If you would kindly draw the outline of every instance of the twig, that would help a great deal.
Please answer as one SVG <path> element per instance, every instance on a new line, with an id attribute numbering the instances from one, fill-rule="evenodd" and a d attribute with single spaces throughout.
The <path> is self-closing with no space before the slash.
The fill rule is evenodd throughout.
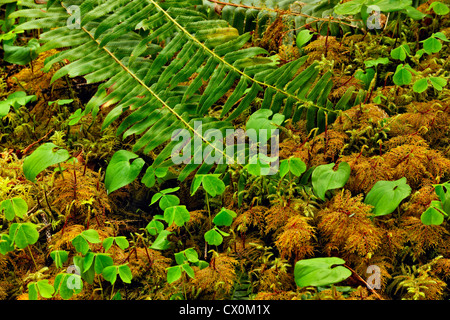
<path id="1" fill-rule="evenodd" d="M 33 146 L 39 143 L 43 140 L 47 138 L 50 133 L 53 132 L 54 129 L 51 129 L 47 134 L 38 140 L 34 142 L 24 149 L 23 148 L 22 155 L 26 155 Z"/>
<path id="2" fill-rule="evenodd" d="M 379 300 L 385 300 L 370 286 L 369 285 L 366 281 L 357 274 L 356 271 L 351 268 L 347 265 L 343 265 L 351 271 L 353 275 L 367 287 L 371 293 L 375 295 Z"/>

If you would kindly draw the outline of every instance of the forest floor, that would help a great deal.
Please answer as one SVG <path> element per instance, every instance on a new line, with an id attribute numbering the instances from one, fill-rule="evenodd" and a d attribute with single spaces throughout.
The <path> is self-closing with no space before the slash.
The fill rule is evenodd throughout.
<path id="1" fill-rule="evenodd" d="M 248 179 L 242 205 L 238 205 L 237 190 L 232 186 L 222 195 L 206 202 L 204 193 L 189 194 L 192 177 L 181 183 L 171 178 L 156 188 L 148 189 L 139 179 L 108 195 L 104 183 L 104 173 L 111 157 L 118 149 L 130 150 L 135 138 L 131 136 L 123 140 L 115 135 L 116 125 L 101 130 L 102 121 L 114 106 L 103 104 L 96 119 L 85 117 L 75 125 L 69 124 L 76 110 L 86 104 L 96 91 L 97 86 L 89 84 L 81 77 L 71 78 L 65 77 L 50 83 L 56 68 L 47 73 L 42 71 L 45 59 L 54 54 L 54 50 L 42 54 L 28 66 L 2 64 L 0 71 L 0 101 L 18 90 L 36 96 L 36 100 L 0 119 L 0 200 L 16 196 L 25 200 L 28 206 L 27 221 L 38 224 L 40 237 L 35 245 L 0 255 L 0 299 L 29 299 L 29 283 L 45 279 L 52 285 L 60 272 L 49 253 L 60 250 L 70 253 L 64 266 L 69 267 L 77 254 L 71 241 L 84 230 L 95 229 L 101 242 L 109 237 L 126 236 L 130 245 L 125 251 L 116 244 L 107 251 L 115 264 L 130 266 L 132 283 L 117 282 L 115 286 L 98 276 L 70 299 L 84 300 L 117 298 L 119 291 L 122 299 L 313 299 L 425 299 L 432 300 L 448 298 L 450 275 L 450 224 L 446 218 L 441 224 L 424 224 L 420 218 L 433 201 L 439 201 L 434 186 L 450 180 L 450 92 L 446 87 L 439 91 L 430 86 L 424 93 L 417 93 L 407 86 L 397 86 L 391 80 L 396 64 L 379 65 L 377 71 L 381 83 L 366 98 L 364 102 L 343 112 L 325 132 L 315 135 L 306 131 L 306 120 L 287 124 L 280 141 L 280 160 L 299 157 L 309 168 L 326 164 L 347 162 L 352 169 L 345 187 L 334 191 L 325 202 L 312 195 L 311 189 L 283 193 L 276 181 L 270 188 L 277 191 L 270 194 L 254 180 Z M 305 47 L 309 65 L 314 60 L 326 63 L 334 75 L 333 99 L 339 100 L 349 87 L 364 88 L 363 82 L 341 72 L 347 65 L 364 68 L 364 62 L 378 56 L 387 56 L 397 45 L 394 32 L 384 34 L 352 35 L 344 38 L 317 36 Z M 192 248 L 209 263 L 207 268 L 192 267 L 196 277 L 191 278 L 184 274 L 178 281 L 167 283 L 167 269 L 175 264 L 174 250 L 155 250 L 148 247 L 152 238 L 145 229 L 155 215 L 163 213 L 161 209 L 151 203 L 153 195 L 160 190 L 178 187 L 176 194 L 191 216 L 184 229 L 172 224 L 170 239 L 180 250 Z M 297 287 L 294 277 L 294 264 L 301 259 L 330 256 L 341 257 L 353 274 L 339 285 L 328 287 Z M 66 149 L 78 161 L 72 164 L 66 163 L 62 175 L 55 166 L 39 175 L 36 183 L 27 180 L 22 170 L 23 160 L 45 141 Z M 372 207 L 363 198 L 378 181 L 394 181 L 404 177 L 411 188 L 411 193 L 392 214 L 370 218 Z M 220 246 L 206 246 L 204 235 L 210 227 L 209 212 L 218 212 L 222 206 L 238 214 L 230 226 L 223 229 L 229 234 Z M 437 23 L 426 19 L 413 23 L 403 32 L 410 43 L 417 39 L 415 51 L 421 46 L 419 42 L 440 31 L 450 40 L 450 20 L 448 16 Z M 422 59 L 414 67 L 422 76 L 450 73 L 450 45 L 444 41 L 441 50 Z M 380 276 L 380 287 L 372 290 L 366 285 L 374 265 Z M 92 252 L 105 253 L 101 243 L 91 245 Z M 8 229 L 8 222 L 4 219 L 1 231 Z M 285 47 L 277 53 L 286 58 Z"/>

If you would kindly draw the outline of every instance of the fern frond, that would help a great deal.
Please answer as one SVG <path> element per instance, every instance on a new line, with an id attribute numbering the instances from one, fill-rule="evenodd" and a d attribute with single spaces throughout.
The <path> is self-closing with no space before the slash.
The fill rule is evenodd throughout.
<path id="1" fill-rule="evenodd" d="M 66 75 L 70 77 L 83 76 L 88 83 L 101 83 L 96 94 L 87 104 L 83 114 L 92 113 L 94 117 L 102 104 L 116 104 L 104 120 L 103 129 L 120 119 L 117 135 L 138 137 L 132 151 L 141 150 L 147 154 L 158 148 L 159 153 L 154 157 L 153 167 L 172 166 L 171 153 L 178 142 L 172 140 L 174 132 L 185 129 L 202 140 L 201 149 L 191 150 L 194 155 L 209 146 L 209 152 L 202 156 L 210 157 L 215 151 L 226 159 L 227 155 L 194 127 L 195 121 L 202 121 L 204 127 L 219 130 L 224 136 L 227 129 L 233 128 L 231 122 L 250 108 L 258 95 L 263 94 L 262 107 L 298 120 L 306 113 L 308 130 L 318 127 L 323 132 L 327 122 L 331 123 L 340 111 L 348 108 L 353 89 L 348 91 L 336 106 L 327 99 L 333 86 L 330 72 L 321 75 L 315 62 L 299 73 L 306 60 L 306 56 L 279 67 L 273 57 L 267 57 L 268 51 L 257 47 L 244 48 L 251 37 L 250 33 L 239 34 L 236 28 L 231 27 L 223 20 L 208 20 L 203 13 L 190 9 L 203 2 L 197 0 L 175 1 L 135 0 L 126 2 L 122 0 L 88 1 L 73 0 L 62 3 L 49 1 L 47 11 L 41 8 L 18 11 L 14 16 L 33 19 L 17 27 L 19 31 L 38 28 L 52 29 L 41 34 L 41 51 L 53 49 L 67 49 L 46 60 L 45 70 L 49 70 L 53 64 L 70 61 L 54 74 L 52 82 Z M 203 173 L 210 170 L 215 166 L 191 162 L 184 169 L 178 179 L 183 180 L 198 167 Z M 73 18 L 70 5 L 79 5 L 81 21 L 80 29 L 70 29 L 66 21 Z M 210 109 L 234 87 L 233 92 L 225 101 L 219 118 L 209 116 Z M 225 166 L 219 166 L 216 170 L 223 172 Z M 189 85 L 183 84 L 190 79 Z"/>
<path id="2" fill-rule="evenodd" d="M 273 23 L 277 16 L 283 15 L 289 20 L 293 22 L 297 31 L 309 24 L 313 24 L 322 35 L 327 35 L 327 33 L 334 36 L 341 33 L 344 34 L 362 26 L 348 19 L 343 19 L 332 11 L 339 1 L 337 0 L 305 0 L 301 1 L 291 0 L 280 1 L 270 0 L 242 0 L 237 3 L 235 1 L 225 0 L 221 1 L 217 0 L 209 0 L 205 3 L 214 11 L 219 6 L 218 14 L 227 21 L 241 33 L 252 31 L 257 31 L 260 37 L 265 31 L 267 25 Z M 329 20 L 327 17 L 333 17 Z"/>

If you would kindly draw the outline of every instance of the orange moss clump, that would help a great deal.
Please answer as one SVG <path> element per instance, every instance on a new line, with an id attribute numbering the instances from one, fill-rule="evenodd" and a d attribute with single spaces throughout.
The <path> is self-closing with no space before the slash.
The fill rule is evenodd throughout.
<path id="1" fill-rule="evenodd" d="M 350 130 L 355 130 L 360 131 L 364 130 L 368 126 L 374 127 L 383 119 L 388 118 L 387 113 L 374 104 L 360 104 L 362 105 L 357 105 L 343 112 L 336 120 L 332 125 L 332 129 L 343 132 Z"/>
<path id="2" fill-rule="evenodd" d="M 404 204 L 403 208 L 404 212 L 404 216 L 413 216 L 419 218 L 424 211 L 429 207 L 431 201 L 438 200 L 434 187 L 431 185 L 426 185 L 420 189 L 412 195 L 410 201 Z"/>
<path id="3" fill-rule="evenodd" d="M 286 225 L 287 221 L 292 217 L 299 214 L 290 206 L 286 206 L 274 205 L 267 211 L 265 216 L 266 226 L 265 232 L 268 234 L 273 231 L 275 236 L 282 232 L 281 228 Z"/>
<path id="4" fill-rule="evenodd" d="M 344 190 L 340 193 L 336 194 L 327 207 L 319 212 L 319 217 L 320 221 L 317 228 L 320 234 L 324 235 L 325 243 L 324 250 L 329 255 L 337 253 L 346 257 L 346 261 L 353 260 L 355 255 L 360 258 L 370 258 L 379 248 L 382 242 L 382 232 L 368 217 L 372 207 L 362 202 L 362 194 L 353 198 L 348 190 Z"/>
<path id="5" fill-rule="evenodd" d="M 435 101 L 419 102 L 410 103 L 407 107 L 407 112 L 402 114 L 398 115 L 390 126 L 390 134 L 394 136 L 420 134 L 430 145 L 448 145 L 449 140 L 448 136 L 450 120 L 450 104 L 444 102 L 433 100 Z"/>
<path id="6" fill-rule="evenodd" d="M 238 263 L 237 260 L 225 254 L 219 254 L 211 259 L 210 266 L 195 272 L 195 278 L 190 280 L 196 287 L 201 289 L 202 295 L 206 295 L 210 296 L 214 299 L 215 296 L 223 297 L 228 295 L 231 293 L 236 276 L 235 268 Z"/>
<path id="7" fill-rule="evenodd" d="M 333 36 L 319 36 L 317 39 L 306 46 L 304 48 L 308 54 L 308 63 L 311 63 L 316 60 L 320 61 L 323 54 L 329 60 L 334 60 L 337 64 L 349 62 L 349 54 L 348 56 L 349 49 L 339 41 Z"/>
<path id="8" fill-rule="evenodd" d="M 254 227 L 258 228 L 261 234 L 264 234 L 265 215 L 268 208 L 263 206 L 255 206 L 250 209 L 238 215 L 234 221 L 231 227 L 237 231 L 246 233 L 250 229 L 248 228 Z"/>
<path id="9" fill-rule="evenodd" d="M 409 185 L 414 189 L 420 188 L 421 186 L 432 183 L 439 183 L 441 178 L 450 173 L 450 160 L 444 157 L 441 152 L 429 148 L 424 146 L 414 145 L 402 145 L 391 150 L 384 155 L 385 162 L 392 168 L 393 179 L 399 179 L 405 176 Z"/>
<path id="10" fill-rule="evenodd" d="M 420 219 L 412 216 L 405 217 L 405 218 L 400 227 L 406 231 L 407 236 L 407 240 L 411 245 L 411 253 L 414 258 L 417 259 L 427 251 L 432 249 L 441 247 L 445 241 L 443 236 L 448 236 L 448 232 L 443 226 L 439 225 L 424 225 Z"/>
<path id="11" fill-rule="evenodd" d="M 306 142 L 303 146 L 293 153 L 293 156 L 302 159 L 308 167 L 320 165 L 335 161 L 338 157 L 341 151 L 345 145 L 348 139 L 348 135 L 342 132 L 330 129 L 320 134 L 315 137 L 310 142 Z"/>
<path id="12" fill-rule="evenodd" d="M 370 191 L 370 190 L 377 181 L 383 180 L 387 181 L 392 179 L 392 171 L 383 158 L 377 156 L 369 158 L 355 153 L 351 155 L 342 157 L 339 162 L 346 162 L 350 165 L 351 169 L 350 177 L 346 184 L 346 188 L 354 193 L 358 193 L 362 192 L 366 193 Z"/>
<path id="13" fill-rule="evenodd" d="M 275 245 L 280 252 L 281 258 L 288 260 L 293 257 L 296 261 L 312 255 L 314 251 L 314 247 L 312 242 L 315 238 L 314 229 L 308 222 L 312 219 L 298 215 L 297 215 L 290 218 L 282 229 L 282 233 L 277 238 Z"/>

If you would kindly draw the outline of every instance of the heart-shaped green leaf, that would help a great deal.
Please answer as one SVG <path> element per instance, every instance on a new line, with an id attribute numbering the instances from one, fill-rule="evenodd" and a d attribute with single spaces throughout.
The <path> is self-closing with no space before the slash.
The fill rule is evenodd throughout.
<path id="1" fill-rule="evenodd" d="M 39 234 L 37 230 L 37 225 L 30 223 L 13 223 L 10 227 L 9 231 L 9 235 L 11 240 L 18 248 L 23 249 L 30 245 L 36 243 L 39 237 Z"/>
<path id="2" fill-rule="evenodd" d="M 40 296 L 47 299 L 52 298 L 53 295 L 55 291 L 53 286 L 49 284 L 49 280 L 41 280 L 37 282 L 37 286 L 39 293 Z"/>
<path id="3" fill-rule="evenodd" d="M 169 248 L 170 247 L 170 243 L 167 239 L 167 236 L 173 233 L 171 232 L 166 230 L 162 230 L 159 234 L 158 236 L 153 243 L 150 248 L 156 250 L 165 250 Z"/>
<path id="4" fill-rule="evenodd" d="M 125 150 L 119 150 L 114 154 L 109 163 L 106 170 L 105 175 L 105 184 L 108 194 L 130 183 L 136 179 L 145 163 L 143 159 L 139 158 L 136 154 Z M 134 158 L 135 160 L 130 163 Z"/>
<path id="5" fill-rule="evenodd" d="M 411 187 L 408 185 L 405 177 L 395 181 L 378 181 L 367 194 L 364 201 L 367 204 L 374 206 L 373 212 L 374 216 L 381 216 L 389 214 L 393 212 L 398 206 L 402 200 L 403 200 L 411 194 Z"/>
<path id="6" fill-rule="evenodd" d="M 306 165 L 301 159 L 297 158 L 288 158 L 290 159 L 285 159 L 281 161 L 280 162 L 280 166 L 279 171 L 281 179 L 282 178 L 289 172 L 298 177 L 302 175 L 306 170 Z"/>
<path id="7" fill-rule="evenodd" d="M 53 294 L 54 294 L 55 290 L 53 286 L 49 284 L 49 280 L 41 280 L 37 282 L 32 282 L 27 285 L 28 289 L 29 300 L 37 300 L 38 298 L 38 292 L 41 297 L 48 298 L 46 299 L 52 298 Z"/>
<path id="8" fill-rule="evenodd" d="M 214 217 L 213 222 L 215 225 L 220 226 L 230 226 L 232 222 L 234 217 L 236 217 L 236 213 L 234 211 L 224 208 L 222 208 L 220 212 Z"/>
<path id="9" fill-rule="evenodd" d="M 117 266 L 112 265 L 114 266 L 109 266 L 103 269 L 102 274 L 104 279 L 108 281 L 112 284 L 114 284 L 116 281 L 118 272 L 117 267 Z"/>
<path id="10" fill-rule="evenodd" d="M 427 39 L 420 42 L 423 42 L 423 48 L 426 52 L 426 53 L 430 54 L 439 52 L 441 50 L 442 46 L 441 42 L 437 39 L 434 37 L 432 36 Z"/>
<path id="11" fill-rule="evenodd" d="M 421 218 L 421 220 L 424 225 L 439 225 L 443 223 L 444 219 L 442 203 L 439 201 L 432 201 L 429 207 L 426 211 L 422 213 Z"/>
<path id="12" fill-rule="evenodd" d="M 314 33 L 312 33 L 308 30 L 306 29 L 301 31 L 297 34 L 296 43 L 297 47 L 300 48 L 301 48 L 307 43 L 311 40 L 314 35 Z"/>
<path id="13" fill-rule="evenodd" d="M 71 242 L 74 247 L 75 247 L 76 251 L 82 253 L 80 254 L 86 255 L 89 249 L 89 245 L 86 239 L 84 239 L 81 235 L 77 235 Z"/>
<path id="14" fill-rule="evenodd" d="M 153 236 L 161 232 L 164 228 L 164 224 L 161 222 L 154 219 L 146 226 L 146 230 L 151 234 L 149 235 L 153 235 Z"/>
<path id="15" fill-rule="evenodd" d="M 167 282 L 170 284 L 176 281 L 181 278 L 182 272 L 181 266 L 177 265 L 178 266 L 169 267 L 167 273 Z"/>
<path id="16" fill-rule="evenodd" d="M 38 292 L 36 282 L 32 282 L 27 285 L 28 291 L 28 299 L 31 301 L 38 300 Z"/>
<path id="17" fill-rule="evenodd" d="M 65 263 L 68 259 L 68 252 L 63 250 L 55 250 L 50 253 L 51 258 L 54 260 L 54 261 L 57 268 L 62 268 L 64 262 Z"/>
<path id="18" fill-rule="evenodd" d="M 14 246 L 12 241 L 11 240 L 9 235 L 5 234 L 1 234 L 0 237 L 0 253 L 4 255 L 9 252 L 14 250 Z"/>
<path id="19" fill-rule="evenodd" d="M 115 237 L 114 239 L 116 243 L 119 247 L 120 249 L 124 250 L 129 247 L 129 243 L 125 236 L 117 236 L 119 237 Z"/>
<path id="20" fill-rule="evenodd" d="M 93 229 L 89 229 L 84 231 L 80 234 L 75 237 L 71 242 L 74 246 L 76 250 L 84 255 L 88 252 L 89 248 L 88 240 L 91 243 L 100 243 L 100 241 L 99 236 L 97 231 Z"/>
<path id="21" fill-rule="evenodd" d="M 25 177 L 29 180 L 34 182 L 38 174 L 50 166 L 63 162 L 69 159 L 70 156 L 68 151 L 60 148 L 56 145 L 52 143 L 45 143 L 37 148 L 30 156 L 26 157 L 23 163 L 23 170 Z"/>
<path id="22" fill-rule="evenodd" d="M 25 215 L 28 210 L 28 206 L 26 202 L 21 198 L 16 197 L 14 198 L 5 200 L 0 203 L 0 214 L 3 210 L 5 217 L 8 221 L 12 221 L 16 216 L 22 218 L 23 218 L 24 213 Z"/>
<path id="23" fill-rule="evenodd" d="M 180 200 L 176 195 L 164 194 L 160 197 L 159 206 L 162 210 L 164 210 L 169 207 L 175 206 L 180 204 Z"/>
<path id="24" fill-rule="evenodd" d="M 413 90 L 418 93 L 421 93 L 425 91 L 428 87 L 428 80 L 425 78 L 423 78 L 416 81 L 413 86 Z"/>
<path id="25" fill-rule="evenodd" d="M 299 261 L 295 264 L 294 273 L 295 281 L 298 287 L 315 286 L 324 286 L 334 284 L 342 281 L 348 278 L 352 273 L 350 270 L 343 266 L 338 266 L 334 267 L 332 266 L 345 264 L 345 260 L 335 257 L 331 257 L 327 258 L 320 258 L 304 259 Z"/>
<path id="26" fill-rule="evenodd" d="M 219 245 L 223 242 L 223 238 L 221 234 L 214 228 L 205 233 L 204 236 L 206 242 L 210 245 Z"/>
<path id="27" fill-rule="evenodd" d="M 409 54 L 410 56 L 410 47 L 406 44 L 405 44 L 396 48 L 391 51 L 391 57 L 399 60 L 404 61 Z"/>
<path id="28" fill-rule="evenodd" d="M 124 264 L 125 265 L 119 265 L 118 268 L 118 272 L 119 276 L 124 283 L 131 283 L 132 278 L 132 274 L 130 269 L 128 265 Z"/>
<path id="29" fill-rule="evenodd" d="M 192 268 L 189 264 L 188 265 L 187 263 L 182 265 L 182 268 L 191 279 L 195 278 L 195 274 Z"/>
<path id="30" fill-rule="evenodd" d="M 338 169 L 334 172 L 333 167 L 336 165 L 333 163 L 325 165 L 321 165 L 314 169 L 311 177 L 312 179 L 313 190 L 320 199 L 324 200 L 326 191 L 343 187 L 349 178 L 351 170 L 350 165 L 346 162 L 342 162 L 338 165 Z"/>
<path id="31" fill-rule="evenodd" d="M 113 265 L 114 263 L 113 259 L 107 254 L 105 253 L 96 253 L 94 267 L 94 269 L 97 274 L 101 274 L 105 268 Z"/>
<path id="32" fill-rule="evenodd" d="M 108 251 L 111 247 L 114 241 L 114 237 L 109 237 L 105 239 L 104 240 L 102 244 L 103 247 L 105 251 Z"/>
<path id="33" fill-rule="evenodd" d="M 278 171 L 278 166 L 275 165 L 276 161 L 278 161 L 278 157 L 274 156 L 275 157 L 269 157 L 261 153 L 252 156 L 249 160 L 249 163 L 245 167 L 250 174 L 254 176 L 273 175 Z"/>
<path id="34" fill-rule="evenodd" d="M 189 212 L 186 208 L 186 206 L 171 206 L 173 207 L 169 207 L 164 210 L 164 218 L 170 227 L 174 221 L 176 225 L 180 227 L 184 225 L 184 223 L 188 222 L 190 218 L 190 216 Z"/>
<path id="35" fill-rule="evenodd" d="M 55 279 L 54 286 L 56 293 L 59 293 L 62 298 L 66 300 L 72 298 L 73 294 L 78 294 L 82 291 L 83 287 L 83 282 L 80 275 L 76 274 L 64 273 L 59 273 Z"/>
<path id="36" fill-rule="evenodd" d="M 396 71 L 393 77 L 393 80 L 395 84 L 400 86 L 403 85 L 408 85 L 410 84 L 412 79 L 412 75 L 410 71 L 405 67 L 402 64 L 397 66 Z"/>
<path id="37" fill-rule="evenodd" d="M 429 79 L 434 88 L 439 91 L 442 91 L 443 87 L 447 85 L 447 80 L 443 78 L 439 77 L 430 77 Z"/>
<path id="38" fill-rule="evenodd" d="M 189 248 L 185 250 L 184 249 L 184 253 L 188 261 L 192 263 L 197 263 L 199 261 L 198 256 L 198 255 L 197 251 L 193 248 Z"/>
<path id="39" fill-rule="evenodd" d="M 97 231 L 93 229 L 90 229 L 83 231 L 81 234 L 83 238 L 84 238 L 91 243 L 100 243 L 99 235 Z"/>
<path id="40" fill-rule="evenodd" d="M 441 2 L 433 2 L 432 4 L 431 2 L 429 9 L 433 9 L 434 12 L 439 15 L 447 15 L 450 11 L 449 7 L 445 4 Z"/>
<path id="41" fill-rule="evenodd" d="M 201 184 L 205 190 L 210 196 L 214 197 L 221 194 L 225 191 L 225 184 L 219 177 L 221 176 L 218 174 L 197 174 L 194 179 L 192 183 L 191 190 L 191 196 L 196 192 Z"/>

